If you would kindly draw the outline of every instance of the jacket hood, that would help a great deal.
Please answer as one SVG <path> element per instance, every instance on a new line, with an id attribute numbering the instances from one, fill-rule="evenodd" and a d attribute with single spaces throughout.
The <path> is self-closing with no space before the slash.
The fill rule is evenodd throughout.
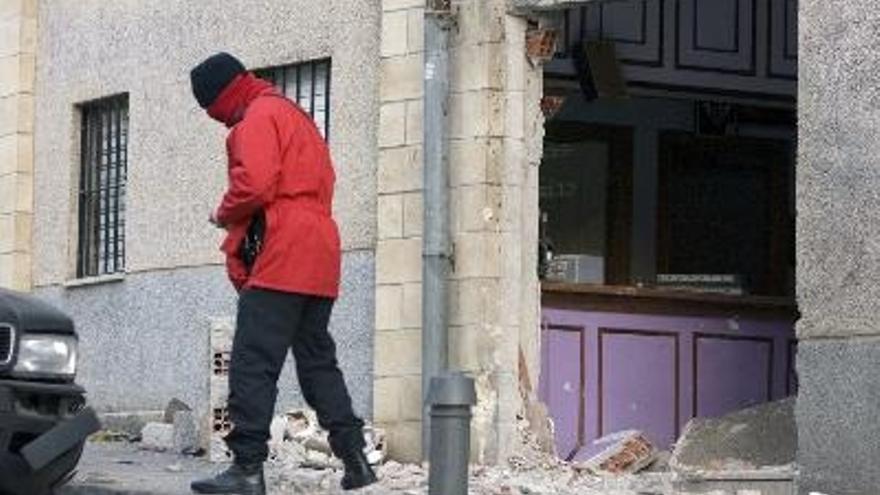
<path id="1" fill-rule="evenodd" d="M 213 104 L 207 108 L 208 115 L 214 119 L 224 124 L 228 127 L 232 127 L 242 119 L 249 104 L 259 96 L 266 94 L 278 94 L 276 89 L 269 83 L 256 77 L 251 73 L 244 73 L 235 77 L 221 93 Z"/>

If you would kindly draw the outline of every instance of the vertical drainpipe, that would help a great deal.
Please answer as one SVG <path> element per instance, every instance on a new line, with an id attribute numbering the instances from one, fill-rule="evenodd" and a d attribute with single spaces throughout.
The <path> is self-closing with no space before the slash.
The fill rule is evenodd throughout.
<path id="1" fill-rule="evenodd" d="M 449 41 L 452 18 L 450 0 L 426 0 L 424 39 L 425 48 L 424 63 L 424 112 L 423 117 L 424 213 L 422 293 L 423 314 L 422 319 L 422 392 L 423 402 L 422 425 L 422 459 L 427 459 L 430 449 L 430 407 L 428 395 L 432 378 L 440 376 L 448 371 L 448 297 L 447 281 L 452 269 L 452 252 L 449 216 L 448 129 L 449 97 Z"/>

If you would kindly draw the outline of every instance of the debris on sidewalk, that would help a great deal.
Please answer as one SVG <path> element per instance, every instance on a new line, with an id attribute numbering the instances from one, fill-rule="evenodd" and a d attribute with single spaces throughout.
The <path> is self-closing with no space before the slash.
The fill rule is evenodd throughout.
<path id="1" fill-rule="evenodd" d="M 625 474 L 635 474 L 653 464 L 657 458 L 657 450 L 641 431 L 633 430 L 627 430 L 602 437 L 592 442 L 586 449 L 587 460 L 575 463 L 575 467 L 599 476 L 619 476 Z"/>
<path id="2" fill-rule="evenodd" d="M 165 409 L 163 414 L 164 422 L 169 424 L 174 422 L 175 415 L 179 412 L 191 412 L 192 410 L 189 405 L 177 398 L 173 398 L 168 404 Z"/>
<path id="3" fill-rule="evenodd" d="M 177 399 L 173 399 L 165 409 L 162 422 L 148 422 L 141 431 L 140 449 L 162 452 L 167 451 L 180 454 L 193 455 L 200 453 L 198 422 L 194 412 L 188 405 Z"/>
<path id="4" fill-rule="evenodd" d="M 271 438 L 269 442 L 270 458 L 274 462 L 291 467 L 301 467 L 315 469 L 341 468 L 340 462 L 334 458 L 330 445 L 327 432 L 320 427 L 315 412 L 309 409 L 299 409 L 274 417 L 270 428 Z M 367 424 L 364 428 L 364 435 L 367 446 L 365 450 L 369 462 L 375 466 L 384 462 L 387 456 L 387 450 L 384 431 Z"/>
<path id="5" fill-rule="evenodd" d="M 169 451 L 173 449 L 174 430 L 173 425 L 165 423 L 157 423 L 153 422 L 145 425 L 141 433 L 141 437 L 140 448 L 160 452 Z"/>
<path id="6" fill-rule="evenodd" d="M 775 472 L 781 475 L 789 475 L 794 470 L 797 444 L 797 433 L 794 415 L 794 399 L 790 398 L 735 412 L 720 418 L 692 420 L 686 427 L 674 450 L 670 465 L 675 472 L 688 476 L 717 476 L 721 473 L 732 472 L 739 476 L 750 475 L 768 476 Z"/>

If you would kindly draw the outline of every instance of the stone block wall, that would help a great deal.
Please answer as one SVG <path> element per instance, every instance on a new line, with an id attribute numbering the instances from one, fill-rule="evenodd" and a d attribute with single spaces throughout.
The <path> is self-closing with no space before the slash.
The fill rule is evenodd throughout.
<path id="1" fill-rule="evenodd" d="M 21 290 L 29 290 L 32 284 L 31 249 L 33 213 L 33 167 L 34 147 L 33 132 L 36 37 L 37 14 L 36 9 L 37 0 L 4 0 L 0 5 L 0 286 Z"/>
<path id="2" fill-rule="evenodd" d="M 518 391 L 519 350 L 537 362 L 538 288 L 535 271 L 537 238 L 537 155 L 528 151 L 537 144 L 540 149 L 542 123 L 538 106 L 541 90 L 540 68 L 530 66 L 525 55 L 526 19 L 508 14 L 506 1 L 454 1 L 456 23 L 451 37 L 449 126 L 451 228 L 453 235 L 454 263 L 450 291 L 450 366 L 473 376 L 477 381 L 479 401 L 475 411 L 472 455 L 475 461 L 493 463 L 510 451 L 520 399 Z M 378 221 L 374 411 L 375 420 L 390 432 L 391 456 L 412 461 L 421 456 L 421 345 L 422 151 L 423 1 L 383 1 L 378 184 Z"/>

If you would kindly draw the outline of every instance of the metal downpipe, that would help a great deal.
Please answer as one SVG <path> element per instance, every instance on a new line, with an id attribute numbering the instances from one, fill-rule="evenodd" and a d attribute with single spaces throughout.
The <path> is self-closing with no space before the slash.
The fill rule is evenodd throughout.
<path id="1" fill-rule="evenodd" d="M 427 0 L 424 21 L 425 25 L 423 146 L 424 184 L 424 213 L 422 293 L 422 393 L 423 403 L 422 426 L 422 455 L 425 460 L 430 453 L 430 404 L 428 399 L 432 378 L 440 376 L 448 370 L 448 294 L 447 281 L 452 269 L 451 237 L 449 225 L 449 183 L 448 134 L 449 90 L 449 42 L 451 23 L 450 0 Z"/>

